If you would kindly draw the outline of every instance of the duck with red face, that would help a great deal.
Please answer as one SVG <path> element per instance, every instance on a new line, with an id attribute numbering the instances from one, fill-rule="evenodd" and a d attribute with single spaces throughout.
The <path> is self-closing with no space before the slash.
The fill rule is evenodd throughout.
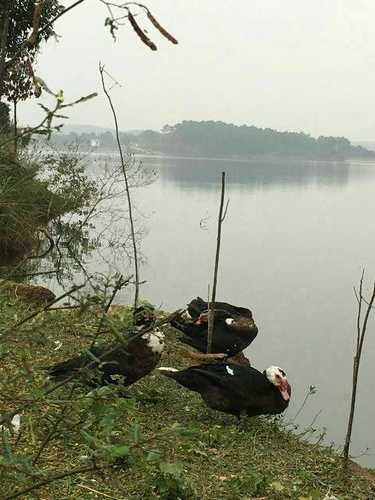
<path id="1" fill-rule="evenodd" d="M 206 405 L 213 409 L 238 416 L 244 415 L 251 416 L 266 414 L 278 414 L 283 412 L 289 405 L 291 390 L 285 371 L 276 366 L 269 366 L 263 373 L 250 366 L 241 366 L 233 363 L 213 362 L 190 367 L 184 370 L 177 370 L 173 368 L 159 368 L 162 374 L 173 379 L 183 386 L 200 394 Z"/>
<path id="2" fill-rule="evenodd" d="M 267 378 L 280 392 L 282 396 L 285 401 L 289 401 L 291 393 L 291 389 L 289 384 L 287 378 L 285 371 L 280 368 L 276 366 L 271 366 L 265 370 L 264 373 Z"/>

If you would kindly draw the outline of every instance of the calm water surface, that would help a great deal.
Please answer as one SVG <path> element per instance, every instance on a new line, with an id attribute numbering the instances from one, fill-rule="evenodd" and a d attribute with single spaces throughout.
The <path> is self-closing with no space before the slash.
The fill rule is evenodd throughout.
<path id="1" fill-rule="evenodd" d="M 138 212 L 146 215 L 143 224 L 149 229 L 142 243 L 142 250 L 147 260 L 142 269 L 142 279 L 148 280 L 142 289 L 142 295 L 157 305 L 170 310 L 184 306 L 190 299 L 198 295 L 206 297 L 208 284 L 212 279 L 212 265 L 215 249 L 216 227 L 221 171 L 227 171 L 227 194 L 231 201 L 224 225 L 217 299 L 252 308 L 260 333 L 247 353 L 253 365 L 261 370 L 272 364 L 277 364 L 287 371 L 292 388 L 292 402 L 285 418 L 293 419 L 310 385 L 317 386 L 317 394 L 311 397 L 296 421 L 303 429 L 315 419 L 314 427 L 327 429 L 326 442 L 341 446 L 344 440 L 349 403 L 354 339 L 356 324 L 356 303 L 352 287 L 358 283 L 362 268 L 366 267 L 367 285 L 375 276 L 375 165 L 367 162 L 290 164 L 286 163 L 263 164 L 240 162 L 181 159 L 143 158 L 144 165 L 159 168 L 159 178 L 152 184 L 134 191 Z M 374 399 L 375 323 L 370 323 L 361 370 L 357 411 L 353 434 L 353 453 L 360 463 L 375 466 L 375 406 Z"/>

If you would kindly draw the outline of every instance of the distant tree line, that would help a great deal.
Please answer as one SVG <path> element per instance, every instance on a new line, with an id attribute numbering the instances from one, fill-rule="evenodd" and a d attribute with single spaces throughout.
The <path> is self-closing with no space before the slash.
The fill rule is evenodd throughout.
<path id="1" fill-rule="evenodd" d="M 246 125 L 238 126 L 218 121 L 184 121 L 173 126 L 165 125 L 161 131 L 146 130 L 138 133 L 121 133 L 121 143 L 130 144 L 137 150 L 143 150 L 149 152 L 158 152 L 166 154 L 240 157 L 258 155 L 273 155 L 296 156 L 319 158 L 373 157 L 375 153 L 360 146 L 354 146 L 344 137 L 329 137 L 321 136 L 316 139 L 303 132 L 281 132 L 268 128 L 264 129 Z M 115 140 L 113 134 L 108 131 L 103 133 L 75 133 L 55 135 L 54 140 L 56 144 L 63 145 L 78 143 L 84 146 L 107 148 L 115 148 Z"/>

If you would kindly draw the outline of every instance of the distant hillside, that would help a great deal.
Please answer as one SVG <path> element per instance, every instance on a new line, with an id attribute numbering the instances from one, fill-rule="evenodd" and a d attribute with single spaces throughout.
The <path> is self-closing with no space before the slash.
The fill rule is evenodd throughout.
<path id="1" fill-rule="evenodd" d="M 139 147 L 150 150 L 154 150 L 169 154 L 186 154 L 190 155 L 242 157 L 272 155 L 283 156 L 292 156 L 316 158 L 374 157 L 375 153 L 369 151 L 361 146 L 353 146 L 348 139 L 341 137 L 327 137 L 321 136 L 316 139 L 302 132 L 281 132 L 268 128 L 264 129 L 246 125 L 238 126 L 222 122 L 206 121 L 184 121 L 172 126 L 166 125 L 161 132 L 145 131 L 136 137 L 136 143 Z"/>
<path id="2" fill-rule="evenodd" d="M 150 130 L 120 132 L 120 141 L 125 144 L 131 144 L 135 151 L 173 155 L 240 158 L 274 156 L 333 159 L 343 159 L 353 157 L 375 157 L 375 152 L 367 149 L 360 145 L 354 145 L 344 137 L 329 137 L 321 136 L 316 139 L 303 132 L 281 132 L 268 128 L 264 129 L 246 125 L 238 126 L 218 121 L 184 121 L 173 126 L 165 125 L 161 132 Z M 97 131 L 87 128 L 85 132 L 78 133 L 72 130 L 67 134 L 54 134 L 53 141 L 56 145 L 61 146 L 78 143 L 85 148 L 95 148 L 111 150 L 116 148 L 115 138 L 112 130 L 104 129 Z"/>
<path id="3" fill-rule="evenodd" d="M 353 141 L 353 145 L 360 146 L 361 146 L 371 151 L 375 151 L 375 141 Z"/>

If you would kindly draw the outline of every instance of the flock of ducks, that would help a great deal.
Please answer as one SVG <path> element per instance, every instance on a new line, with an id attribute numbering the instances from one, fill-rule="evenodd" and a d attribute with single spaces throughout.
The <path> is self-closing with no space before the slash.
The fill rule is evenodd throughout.
<path id="1" fill-rule="evenodd" d="M 208 331 L 208 304 L 199 297 L 191 301 L 185 311 L 174 316 L 170 321 L 170 325 L 183 334 L 180 341 L 200 351 L 199 358 L 210 361 L 181 370 L 170 367 L 162 367 L 158 369 L 161 374 L 174 380 L 185 388 L 199 393 L 206 405 L 213 409 L 240 417 L 244 415 L 250 416 L 281 413 L 287 408 L 290 400 L 291 390 L 285 371 L 276 366 L 272 366 L 261 372 L 250 366 L 250 362 L 238 364 L 235 358 L 256 339 L 258 331 L 250 310 L 223 302 L 216 302 L 211 305 L 214 309 L 213 354 L 206 355 Z M 145 376 L 157 367 L 164 347 L 164 334 L 154 326 L 155 320 L 154 312 L 142 306 L 135 311 L 134 329 L 124 343 L 118 342 L 93 347 L 77 356 L 47 368 L 50 377 L 58 382 L 74 377 L 78 369 L 88 385 L 99 386 L 116 383 L 129 386 Z"/>

